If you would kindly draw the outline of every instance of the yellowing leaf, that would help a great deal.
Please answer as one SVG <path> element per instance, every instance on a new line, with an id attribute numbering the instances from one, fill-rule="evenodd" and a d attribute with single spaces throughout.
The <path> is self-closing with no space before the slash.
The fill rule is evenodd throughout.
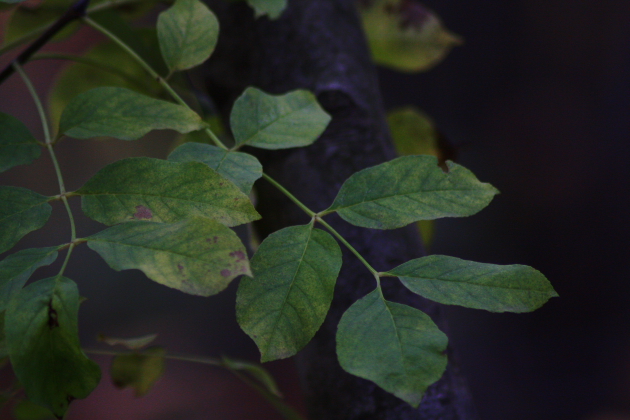
<path id="1" fill-rule="evenodd" d="M 137 397 L 146 395 L 156 382 L 164 373 L 164 362 L 165 350 L 161 348 L 156 347 L 147 349 L 139 353 L 133 353 L 116 356 L 113 360 L 110 372 L 113 382 L 116 387 L 121 389 L 129 387 L 133 388 Z"/>

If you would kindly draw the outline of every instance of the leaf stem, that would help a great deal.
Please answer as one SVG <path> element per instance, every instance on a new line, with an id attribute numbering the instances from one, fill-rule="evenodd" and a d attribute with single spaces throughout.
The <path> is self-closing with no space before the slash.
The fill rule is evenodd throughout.
<path id="1" fill-rule="evenodd" d="M 285 188 L 280 184 L 268 175 L 263 172 L 263 178 L 269 182 L 280 191 L 284 194 L 299 207 L 310 217 L 314 217 L 316 213 L 311 210 L 292 194 Z"/>
<path id="2" fill-rule="evenodd" d="M 66 196 L 66 190 L 61 170 L 52 145 L 52 140 L 46 114 L 41 101 L 30 79 L 16 60 L 12 65 L 16 72 L 21 76 L 35 103 L 40 119 L 42 123 L 46 147 L 51 157 L 57 178 L 60 190 L 60 196 L 68 214 L 71 230 L 71 242 L 63 264 L 58 275 L 59 278 L 64 272 L 75 244 L 76 238 L 76 228 L 74 218 Z"/>
<path id="3" fill-rule="evenodd" d="M 122 48 L 129 54 L 163 87 L 176 102 L 185 107 L 192 110 L 192 109 L 170 85 L 165 78 L 161 76 L 143 59 L 128 45 L 114 34 L 88 17 L 84 17 L 83 21 L 91 27 L 105 35 Z M 219 147 L 225 150 L 229 150 L 221 141 L 208 127 L 203 131 L 205 131 L 215 144 Z"/>
<path id="4" fill-rule="evenodd" d="M 329 224 L 318 216 L 314 216 L 315 220 L 326 228 L 357 257 L 376 278 L 380 288 L 380 281 L 377 270 L 374 269 L 361 255 L 348 241 Z"/>

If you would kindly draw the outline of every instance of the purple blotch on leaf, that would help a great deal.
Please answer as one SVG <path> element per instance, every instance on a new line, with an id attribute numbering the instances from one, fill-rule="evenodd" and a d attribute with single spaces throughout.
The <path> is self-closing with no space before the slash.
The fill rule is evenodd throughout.
<path id="1" fill-rule="evenodd" d="M 224 270 L 221 270 L 220 274 L 224 277 L 228 277 L 232 274 L 230 270 L 226 269 L 222 269 Z"/>
<path id="2" fill-rule="evenodd" d="M 142 205 L 139 205 L 135 207 L 136 209 L 136 213 L 132 216 L 136 219 L 152 219 L 153 215 L 150 209 Z"/>

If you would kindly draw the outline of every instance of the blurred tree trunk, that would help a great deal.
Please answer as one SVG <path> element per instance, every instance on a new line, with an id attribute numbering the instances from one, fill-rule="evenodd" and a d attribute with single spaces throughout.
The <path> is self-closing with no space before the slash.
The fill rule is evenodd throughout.
<path id="1" fill-rule="evenodd" d="M 265 17 L 254 20 L 252 10 L 243 2 L 231 3 L 209 0 L 221 23 L 219 46 L 202 74 L 209 92 L 226 116 L 237 96 L 250 84 L 275 95 L 299 88 L 313 90 L 322 105 L 333 118 L 327 130 L 311 147 L 269 152 L 256 151 L 266 171 L 313 210 L 320 211 L 330 206 L 342 182 L 355 172 L 396 157 L 386 124 L 374 66 L 371 62 L 354 4 L 352 0 L 289 0 L 289 7 L 278 20 L 270 21 Z M 335 348 L 335 334 L 340 317 L 350 305 L 375 287 L 374 279 L 356 258 L 344 250 L 344 264 L 339 277 L 334 300 L 326 321 L 311 343 L 296 357 L 311 420 L 401 419 L 470 420 L 475 418 L 469 394 L 455 366 L 451 363 L 442 379 L 429 389 L 419 409 L 414 409 L 399 399 L 383 391 L 371 382 L 345 373 L 338 364 Z M 384 271 L 413 258 L 422 257 L 424 250 L 414 225 L 395 230 L 381 231 L 353 227 L 332 214 L 327 220 L 378 270 Z M 264 219 L 256 226 L 262 237 L 285 226 L 308 223 L 309 219 L 303 212 L 271 186 L 262 180 L 257 183 L 258 207 Z M 384 284 L 386 296 L 393 301 L 410 304 L 428 313 L 443 331 L 447 328 L 440 306 L 409 293 L 395 280 L 386 280 Z"/>

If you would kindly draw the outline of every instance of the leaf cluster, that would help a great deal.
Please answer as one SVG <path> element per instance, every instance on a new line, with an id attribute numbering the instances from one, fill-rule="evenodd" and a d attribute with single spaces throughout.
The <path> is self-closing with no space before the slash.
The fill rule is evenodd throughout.
<path id="1" fill-rule="evenodd" d="M 212 54 L 219 35 L 219 24 L 213 13 L 199 0 L 179 0 L 159 15 L 155 36 L 165 74 L 129 46 L 122 30 L 115 30 L 87 17 L 84 21 L 111 38 L 102 50 L 129 56 L 137 66 L 114 86 L 100 85 L 113 80 L 109 76 L 89 86 L 81 85 L 70 100 L 66 94 L 54 96 L 53 110 L 61 108 L 57 132 L 38 142 L 21 122 L 9 115 L 0 113 L 0 172 L 34 161 L 44 147 L 56 163 L 54 146 L 66 136 L 81 139 L 108 137 L 131 141 L 159 128 L 204 135 L 207 143 L 183 143 L 165 159 L 127 158 L 104 167 L 76 191 L 66 191 L 58 164 L 59 195 L 44 196 L 28 189 L 0 186 L 0 253 L 9 250 L 25 235 L 44 226 L 51 214 L 51 201 L 65 205 L 72 227 L 70 240 L 55 247 L 21 250 L 0 261 L 0 312 L 4 318 L 5 339 L 0 350 L 7 355 L 30 401 L 49 408 L 58 418 L 64 415 L 71 400 L 88 396 L 100 380 L 100 369 L 84 353 L 78 340 L 78 285 L 62 275 L 74 248 L 84 243 L 99 254 L 114 270 L 139 269 L 151 280 L 186 293 L 209 297 L 222 291 L 236 278 L 241 277 L 236 300 L 237 321 L 260 349 L 262 362 L 290 357 L 306 346 L 323 323 L 331 304 L 342 263 L 341 242 L 363 262 L 376 283 L 374 290 L 354 303 L 342 317 L 337 332 L 337 352 L 341 366 L 349 373 L 369 380 L 414 406 L 418 406 L 427 387 L 440 378 L 446 366 L 447 339 L 429 317 L 418 309 L 385 300 L 380 283 L 397 276 L 411 292 L 441 303 L 499 312 L 525 312 L 535 310 L 556 293 L 543 275 L 529 266 L 485 264 L 438 255 L 415 259 L 384 272 L 377 272 L 324 219 L 334 212 L 351 225 L 373 229 L 393 229 L 421 221 L 474 215 L 489 204 L 498 191 L 462 166 L 449 161 L 444 171 L 432 155 L 408 155 L 359 171 L 347 179 L 328 208 L 317 211 L 308 208 L 266 174 L 256 156 L 238 150 L 244 146 L 273 150 L 309 146 L 323 133 L 331 119 L 311 92 L 299 90 L 273 96 L 251 86 L 236 101 L 229 117 L 233 146 L 229 149 L 207 124 L 205 115 L 180 96 L 167 80 L 181 71 L 199 66 Z M 250 260 L 245 245 L 231 228 L 260 218 L 249 196 L 256 181 L 263 177 L 280 189 L 311 217 L 309 224 L 288 227 L 266 237 Z M 141 351 L 134 347 L 134 353 L 116 358 L 111 369 L 118 387 L 132 386 L 140 396 L 148 391 L 163 370 L 164 349 L 154 348 Z M 68 201 L 80 196 L 84 215 L 109 227 L 88 237 L 78 237 Z M 275 399 L 279 393 L 265 371 L 255 365 L 224 359 L 220 364 L 228 369 L 245 371 Z M 57 276 L 25 284 L 37 268 L 53 263 L 62 250 L 67 250 L 64 263 Z M 251 2 L 258 12 L 278 17 L 286 2 Z M 132 82 L 143 71 L 160 86 Z M 96 48 L 85 56 L 97 61 L 104 57 Z M 30 81 L 19 65 L 15 67 L 31 89 Z M 43 108 L 32 88 L 34 100 Z"/>

